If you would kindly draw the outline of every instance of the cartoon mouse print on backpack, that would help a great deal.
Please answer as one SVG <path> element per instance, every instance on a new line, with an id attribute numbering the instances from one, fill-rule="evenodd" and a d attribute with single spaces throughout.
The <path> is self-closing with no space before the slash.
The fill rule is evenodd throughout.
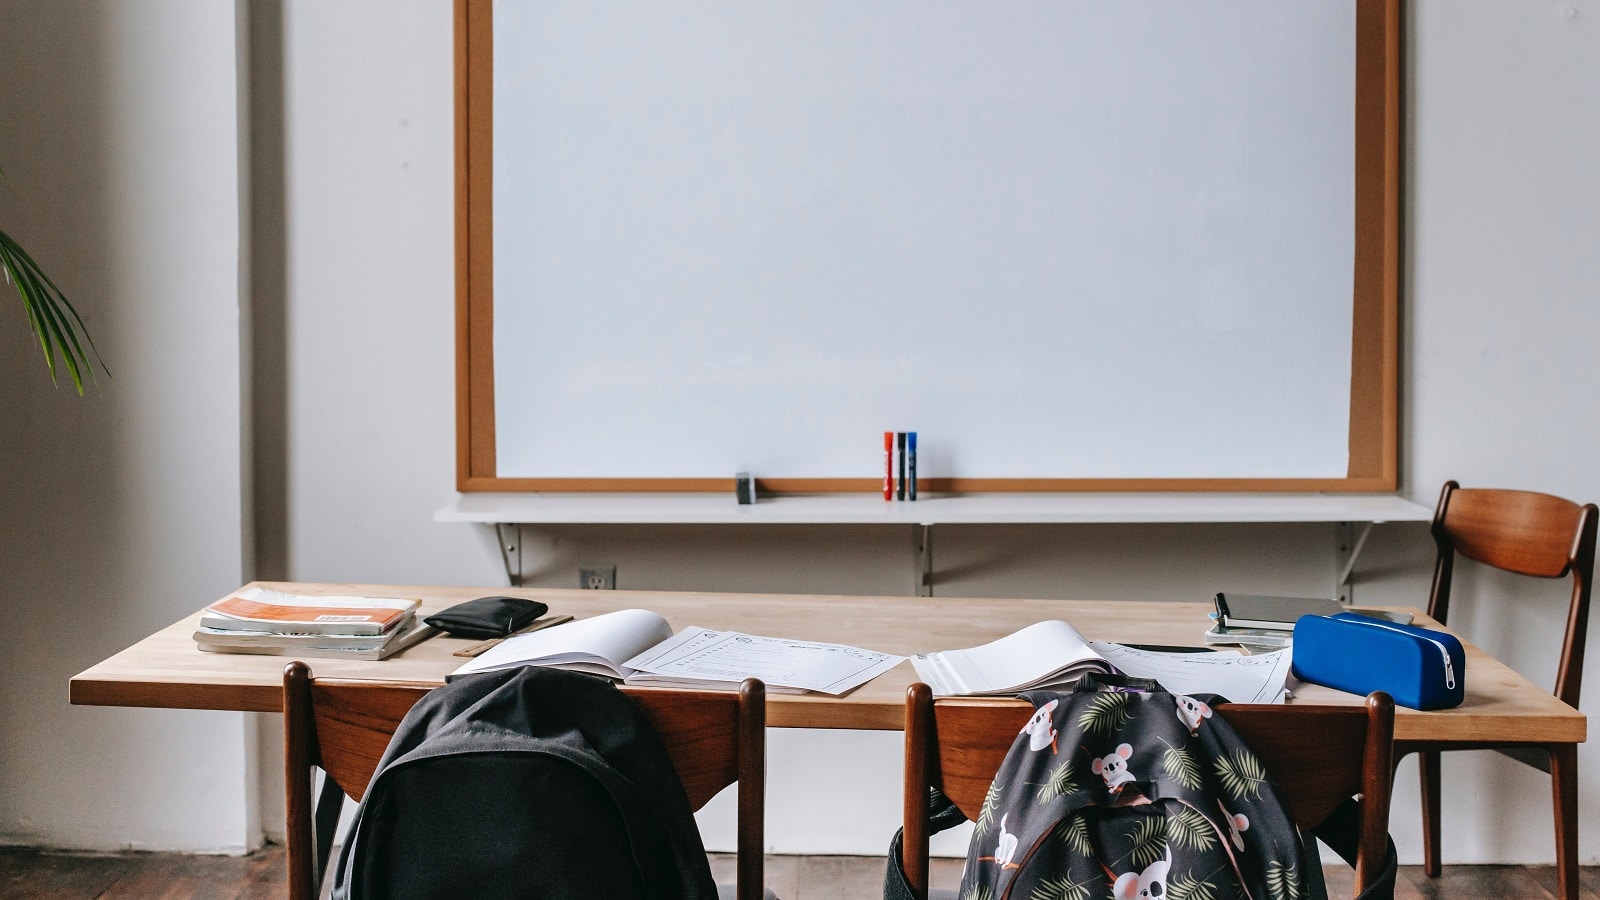
<path id="1" fill-rule="evenodd" d="M 1047 746 L 1051 747 L 1052 752 L 1056 752 L 1057 731 L 1052 720 L 1052 714 L 1058 705 L 1058 701 L 1052 700 L 1037 708 L 1020 733 L 1029 735 L 1029 749 L 1037 752 Z"/>
<path id="2" fill-rule="evenodd" d="M 1174 695 L 1176 706 L 1176 714 L 1188 729 L 1191 735 L 1196 735 L 1203 719 L 1211 717 L 1213 713 L 1211 707 L 1204 702 L 1192 697 L 1184 695 Z"/>
<path id="3" fill-rule="evenodd" d="M 1019 840 L 1016 835 L 1006 830 L 1006 816 L 1002 816 L 999 826 L 1000 835 L 994 857 L 994 861 L 1003 868 L 1016 868 L 1017 864 L 1013 862 Z"/>
<path id="4" fill-rule="evenodd" d="M 1242 814 L 1232 814 L 1223 803 L 1219 800 L 1218 805 L 1222 812 L 1228 828 L 1230 840 L 1237 850 L 1242 851 L 1246 848 L 1241 833 L 1249 830 L 1250 825 L 1248 817 Z"/>
<path id="5" fill-rule="evenodd" d="M 1018 717 L 1010 748 L 986 795 L 958 897 L 1023 900 L 1327 900 L 1321 884 L 1302 874 L 1321 862 L 1306 848 L 1261 763 L 1235 732 L 1219 698 L 1208 694 L 1174 695 L 1156 687 L 1138 692 L 1120 675 L 1067 692 L 1028 692 L 1031 717 Z M 886 900 L 909 900 L 907 893 L 885 894 Z"/>
<path id="6" fill-rule="evenodd" d="M 993 856 L 978 857 L 978 859 L 993 862 L 1003 870 L 1018 868 L 1020 864 L 1013 862 L 1019 845 L 1019 837 L 1014 833 L 1008 831 L 1006 827 L 1008 815 L 1002 815 L 998 828 L 999 834 Z"/>
<path id="7" fill-rule="evenodd" d="M 1128 767 L 1128 760 L 1134 751 L 1130 744 L 1124 743 L 1118 745 L 1113 752 L 1103 757 L 1094 759 L 1091 764 L 1092 772 L 1101 776 L 1112 795 L 1117 795 L 1125 785 L 1135 780 Z"/>
<path id="8" fill-rule="evenodd" d="M 1170 844 L 1166 850 L 1164 858 L 1154 861 L 1141 872 L 1137 873 L 1129 872 L 1118 877 L 1113 885 L 1112 894 L 1115 900 L 1147 900 L 1147 898 L 1165 898 L 1167 893 L 1167 880 L 1172 861 Z"/>

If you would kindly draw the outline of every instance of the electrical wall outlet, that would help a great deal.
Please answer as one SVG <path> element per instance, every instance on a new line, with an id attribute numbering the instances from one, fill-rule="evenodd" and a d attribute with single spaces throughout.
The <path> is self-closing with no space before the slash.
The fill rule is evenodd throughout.
<path id="1" fill-rule="evenodd" d="M 605 590 L 612 590 L 616 588 L 616 565 L 585 565 L 580 567 L 579 574 L 579 586 L 584 589 Z"/>

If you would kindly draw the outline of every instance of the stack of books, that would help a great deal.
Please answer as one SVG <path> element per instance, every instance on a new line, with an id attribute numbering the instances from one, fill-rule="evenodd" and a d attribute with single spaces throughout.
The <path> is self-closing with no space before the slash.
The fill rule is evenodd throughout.
<path id="1" fill-rule="evenodd" d="M 383 659 L 430 636 L 435 630 L 415 617 L 420 599 L 300 595 L 251 585 L 205 608 L 194 638 L 201 651 L 316 658 Z"/>
<path id="2" fill-rule="evenodd" d="M 1346 611 L 1401 624 L 1411 624 L 1412 614 L 1394 610 L 1346 606 L 1333 598 L 1309 598 L 1218 593 L 1215 597 L 1214 625 L 1203 637 L 1207 645 L 1236 645 L 1258 649 L 1277 649 L 1292 646 L 1294 624 L 1301 616 L 1310 615 L 1332 616 Z"/>

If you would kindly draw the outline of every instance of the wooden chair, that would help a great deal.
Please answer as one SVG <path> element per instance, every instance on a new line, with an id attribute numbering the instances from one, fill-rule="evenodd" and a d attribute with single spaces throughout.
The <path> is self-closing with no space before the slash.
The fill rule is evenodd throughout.
<path id="1" fill-rule="evenodd" d="M 1394 704 L 1387 694 L 1373 693 L 1364 706 L 1235 705 L 1218 706 L 1216 714 L 1228 720 L 1261 761 L 1288 803 L 1292 817 L 1304 832 L 1322 823 L 1336 808 L 1358 793 L 1362 796 L 1355 881 L 1358 895 L 1379 872 L 1387 854 Z M 928 685 L 916 683 L 907 691 L 903 859 L 907 879 L 917 897 L 928 898 L 929 787 L 939 788 L 969 820 L 976 821 L 991 784 L 1013 742 L 1034 711 L 1021 701 L 946 700 L 935 703 Z"/>
<path id="2" fill-rule="evenodd" d="M 1461 489 L 1456 481 L 1445 482 L 1431 526 L 1438 552 L 1428 614 L 1439 623 L 1446 622 L 1450 604 L 1454 561 L 1457 554 L 1504 571 L 1542 578 L 1572 577 L 1573 587 L 1553 695 L 1576 710 L 1579 702 L 1596 541 L 1597 507 L 1535 492 L 1488 489 Z M 1577 747 L 1573 743 L 1508 745 L 1479 742 L 1411 741 L 1396 744 L 1396 759 L 1413 752 L 1418 753 L 1423 810 L 1424 870 L 1431 877 L 1440 875 L 1440 751 L 1458 749 L 1494 749 L 1552 776 L 1557 865 L 1561 897 L 1577 898 L 1578 885 Z"/>
<path id="3" fill-rule="evenodd" d="M 435 685 L 382 683 L 313 678 L 308 665 L 297 661 L 285 667 L 284 686 L 288 880 L 290 900 L 316 900 L 342 798 L 325 788 L 318 811 L 312 805 L 313 767 L 320 768 L 341 791 L 357 801 L 362 797 L 391 738 L 403 717 Z M 659 734 L 696 811 L 729 784 L 738 783 L 738 821 L 736 885 L 730 896 L 739 900 L 759 900 L 763 897 L 765 720 L 764 685 L 749 678 L 737 693 L 623 688 L 644 711 Z M 323 846 L 315 846 L 314 817 L 325 821 Z"/>

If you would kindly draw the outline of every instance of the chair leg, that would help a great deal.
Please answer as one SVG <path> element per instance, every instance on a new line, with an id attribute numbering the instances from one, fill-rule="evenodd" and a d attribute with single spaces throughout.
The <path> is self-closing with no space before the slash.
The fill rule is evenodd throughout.
<path id="1" fill-rule="evenodd" d="M 908 688 L 906 701 L 903 824 L 901 851 L 902 866 L 910 892 L 916 900 L 928 900 L 930 822 L 928 806 L 930 781 L 929 762 L 934 753 L 934 716 L 931 688 L 919 681 Z"/>
<path id="2" fill-rule="evenodd" d="M 1418 751 L 1418 757 L 1421 788 L 1424 855 L 1424 872 L 1428 877 L 1437 878 L 1441 872 L 1441 778 L 1440 773 L 1441 755 L 1439 751 Z"/>
<path id="3" fill-rule="evenodd" d="M 740 687 L 738 733 L 738 812 L 736 874 L 735 889 L 738 900 L 760 900 L 764 893 L 765 739 L 766 718 L 764 685 L 760 680 L 751 678 L 744 681 Z"/>
<path id="4" fill-rule="evenodd" d="M 287 841 L 286 862 L 289 900 L 315 900 L 320 886 L 320 873 L 317 869 L 312 780 L 312 768 L 317 758 L 311 707 L 310 687 L 311 671 L 303 662 L 295 661 L 286 665 L 284 679 L 284 738 L 286 830 Z"/>
<path id="5" fill-rule="evenodd" d="M 1556 840 L 1556 860 L 1559 896 L 1563 900 L 1577 900 L 1579 889 L 1578 870 L 1577 749 L 1575 744 L 1560 744 L 1549 747 Z"/>

